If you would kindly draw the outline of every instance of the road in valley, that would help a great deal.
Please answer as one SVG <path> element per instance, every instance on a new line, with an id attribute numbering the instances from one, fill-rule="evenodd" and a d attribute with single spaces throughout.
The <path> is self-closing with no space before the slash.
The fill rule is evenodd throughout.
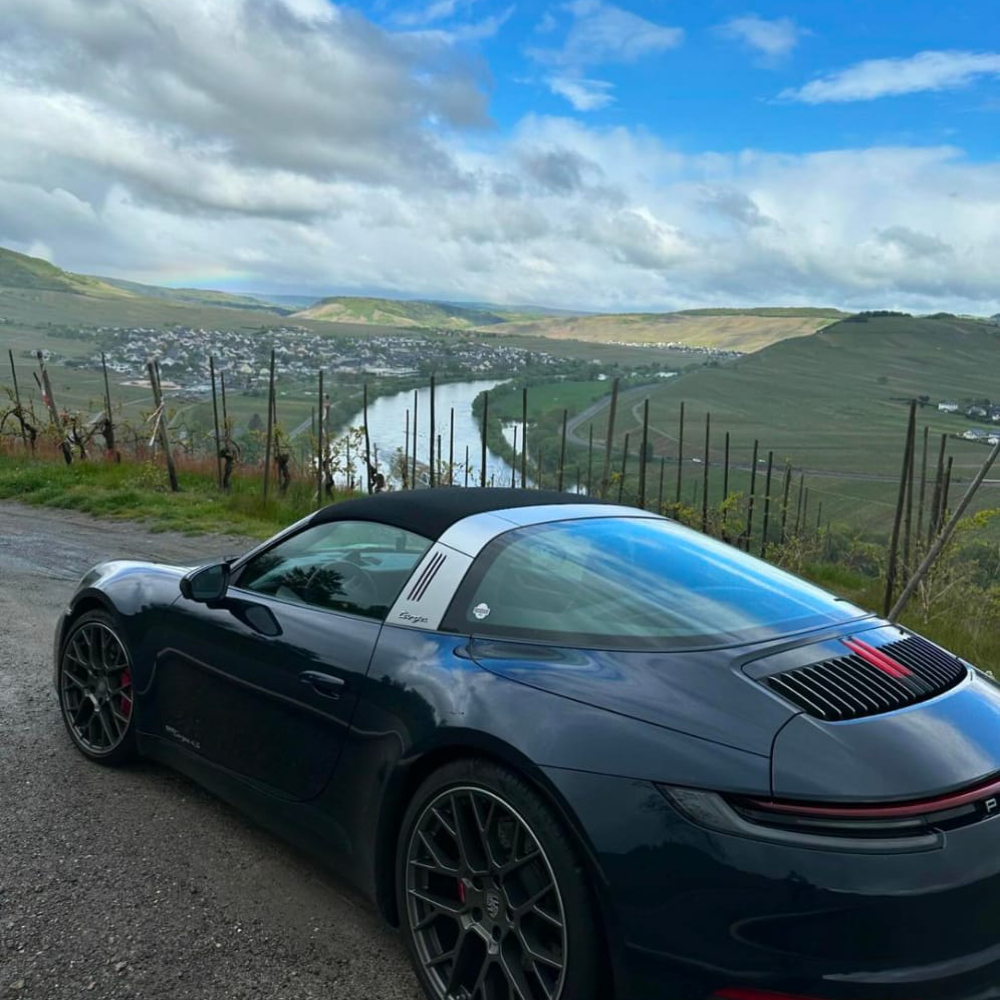
<path id="1" fill-rule="evenodd" d="M 91 765 L 73 749 L 63 728 L 51 679 L 51 646 L 54 623 L 83 572 L 99 560 L 119 556 L 192 564 L 248 545 L 241 540 L 151 533 L 133 523 L 100 521 L 78 514 L 3 503 L 0 507 L 0 997 L 24 1000 L 117 1000 L 124 997 L 163 1000 L 414 1000 L 419 995 L 398 937 L 347 886 L 182 777 L 148 762 L 119 771 Z"/>

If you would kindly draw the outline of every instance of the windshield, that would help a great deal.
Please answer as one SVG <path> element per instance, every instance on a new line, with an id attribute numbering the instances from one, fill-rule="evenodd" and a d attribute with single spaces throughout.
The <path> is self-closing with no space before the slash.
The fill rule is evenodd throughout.
<path id="1" fill-rule="evenodd" d="M 767 563 L 666 520 L 643 518 L 596 518 L 530 526 L 505 533 L 484 549 L 455 599 L 448 622 L 454 629 L 478 634 L 542 640 L 560 644 L 620 648 L 681 648 L 752 642 L 863 617 L 865 612 Z"/>

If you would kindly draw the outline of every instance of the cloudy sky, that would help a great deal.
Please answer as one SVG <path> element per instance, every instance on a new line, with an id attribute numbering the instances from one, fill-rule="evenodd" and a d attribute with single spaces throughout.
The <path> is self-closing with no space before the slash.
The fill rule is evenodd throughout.
<path id="1" fill-rule="evenodd" d="M 402 0 L 0 0 L 0 245 L 47 257 L 65 268 L 169 284 L 279 292 L 372 293 L 599 309 L 663 309 L 701 305 L 821 304 L 995 313 L 1000 310 L 1000 46 L 994 0 L 748 0 Z"/>

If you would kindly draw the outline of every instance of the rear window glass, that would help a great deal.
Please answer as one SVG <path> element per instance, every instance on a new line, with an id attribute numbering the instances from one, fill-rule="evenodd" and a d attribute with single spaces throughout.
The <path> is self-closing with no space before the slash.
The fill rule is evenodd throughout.
<path id="1" fill-rule="evenodd" d="M 763 561 L 669 521 L 645 518 L 597 518 L 535 525 L 513 530 L 492 541 L 480 554 L 452 604 L 446 623 L 451 630 L 489 636 L 534 639 L 560 644 L 612 648 L 678 648 L 751 642 L 866 616 L 863 611 Z"/>

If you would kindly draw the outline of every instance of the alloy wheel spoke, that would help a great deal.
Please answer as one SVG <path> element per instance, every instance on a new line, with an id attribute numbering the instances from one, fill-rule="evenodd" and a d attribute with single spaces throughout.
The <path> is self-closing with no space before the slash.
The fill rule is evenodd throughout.
<path id="1" fill-rule="evenodd" d="M 515 963 L 510 962 L 501 950 L 499 960 L 505 976 L 514 993 L 516 1000 L 533 1000 L 531 989 L 522 969 Z"/>
<path id="2" fill-rule="evenodd" d="M 460 798 L 456 795 L 452 799 L 456 830 L 456 837 L 463 867 L 466 872 L 477 874 L 485 874 L 490 868 L 485 858 L 480 856 L 482 849 L 475 819 L 470 822 L 470 812 L 474 810 L 471 797 L 465 796 Z M 462 807 L 468 802 L 468 809 Z"/>
<path id="3" fill-rule="evenodd" d="M 454 957 L 447 985 L 449 994 L 469 978 L 470 966 L 475 966 L 475 952 L 478 947 L 482 952 L 482 956 L 479 961 L 479 973 L 486 963 L 487 953 L 481 942 L 476 941 L 477 936 L 467 930 L 463 930 L 453 950 Z"/>
<path id="4" fill-rule="evenodd" d="M 451 901 L 427 891 L 423 891 L 410 888 L 410 895 L 431 907 L 439 913 L 453 916 L 457 916 L 465 908 L 460 904 L 456 904 Z"/>
<path id="5" fill-rule="evenodd" d="M 432 838 L 423 831 L 418 831 L 420 840 L 433 862 L 432 866 L 414 859 L 410 862 L 420 867 L 426 867 L 430 870 L 435 870 L 450 876 L 458 876 L 459 869 L 447 861 Z"/>
<path id="6" fill-rule="evenodd" d="M 64 667 L 63 670 L 63 677 L 79 689 L 86 691 L 87 687 L 84 681 Z"/>

